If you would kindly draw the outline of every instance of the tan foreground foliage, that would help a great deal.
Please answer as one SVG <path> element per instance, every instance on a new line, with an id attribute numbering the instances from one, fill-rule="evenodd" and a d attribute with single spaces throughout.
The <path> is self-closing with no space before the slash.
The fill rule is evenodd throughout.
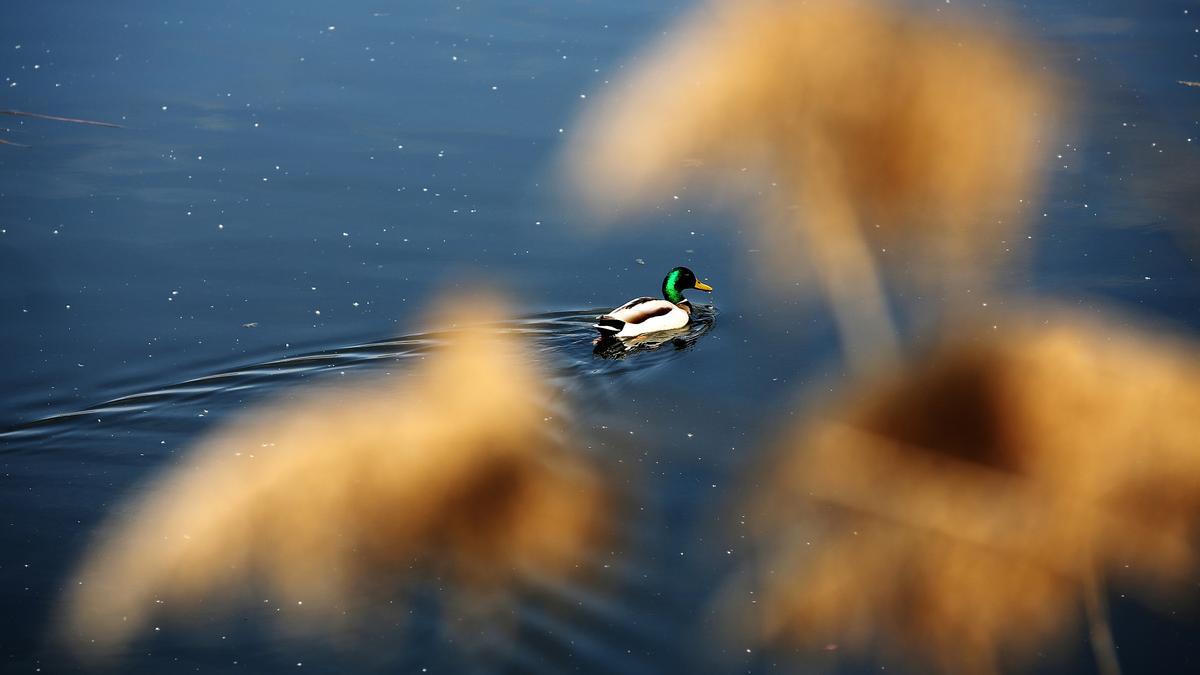
<path id="1" fill-rule="evenodd" d="M 926 12 L 909 5 L 851 0 L 745 1 L 710 4 L 665 32 L 665 39 L 634 61 L 631 74 L 614 82 L 586 112 L 565 158 L 573 193 L 603 219 L 615 219 L 630 209 L 670 202 L 672 192 L 694 176 L 709 191 L 741 192 L 760 228 L 764 249 L 778 271 L 810 267 L 837 315 L 848 349 L 862 360 L 893 341 L 878 268 L 880 250 L 912 263 L 907 270 L 921 281 L 960 285 L 983 279 L 989 264 L 1019 248 L 1023 209 L 1036 197 L 1042 140 L 1055 113 L 1055 97 L 1036 50 L 975 21 Z"/>
<path id="2" fill-rule="evenodd" d="M 1004 659 L 1032 655 L 1077 622 L 1081 601 L 1091 616 L 1101 670 L 1115 673 L 1104 620 L 1103 593 L 1106 579 L 1134 587 L 1153 599 L 1185 583 L 1196 571 L 1200 504 L 1200 362 L 1196 348 L 1090 322 L 1059 320 L 953 342 L 892 377 L 863 383 L 824 415 L 786 434 L 753 511 L 766 554 L 756 575 L 763 581 L 756 618 L 761 640 L 890 649 L 951 672 L 993 673 Z"/>
<path id="3" fill-rule="evenodd" d="M 347 607 L 391 601 L 397 585 L 430 573 L 469 602 L 473 592 L 490 597 L 528 576 L 552 582 L 575 569 L 602 533 L 606 498 L 596 473 L 564 444 L 562 432 L 547 417 L 548 393 L 538 370 L 523 357 L 513 337 L 480 328 L 464 328 L 399 381 L 311 393 L 300 400 L 258 410 L 199 444 L 183 462 L 149 485 L 130 511 L 103 530 L 83 563 L 66 602 L 61 634 L 87 657 L 109 653 L 137 635 L 155 613 L 188 615 L 240 600 L 251 587 L 280 606 L 303 608 L 282 615 L 298 628 L 324 633 L 345 618 Z M 501 316 L 495 308 L 469 303 L 455 306 L 438 323 L 443 326 L 458 321 L 483 322 Z"/>

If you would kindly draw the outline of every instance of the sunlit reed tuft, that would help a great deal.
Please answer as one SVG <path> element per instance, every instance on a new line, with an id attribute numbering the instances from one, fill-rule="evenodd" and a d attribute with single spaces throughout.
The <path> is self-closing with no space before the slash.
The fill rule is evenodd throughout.
<path id="1" fill-rule="evenodd" d="M 551 582 L 574 570 L 606 528 L 601 520 L 607 500 L 594 469 L 566 443 L 562 405 L 548 406 L 550 395 L 538 369 L 526 359 L 512 337 L 480 328 L 465 328 L 451 333 L 444 346 L 397 380 L 305 394 L 300 400 L 258 410 L 203 442 L 136 499 L 131 510 L 103 530 L 72 581 L 60 632 L 86 657 L 111 654 L 146 630 L 149 618 L 160 613 L 190 617 L 245 599 L 249 590 L 274 601 L 285 627 L 329 635 L 357 607 L 386 611 L 399 585 L 435 574 L 460 602 L 490 602 L 528 576 Z M 502 316 L 494 306 L 468 303 L 454 306 L 436 323 L 485 322 Z"/>
<path id="2" fill-rule="evenodd" d="M 603 220 L 622 218 L 633 209 L 665 204 L 694 177 L 705 189 L 741 193 L 758 223 L 773 270 L 791 272 L 810 266 L 837 316 L 848 351 L 859 359 L 889 346 L 893 339 L 878 266 L 881 259 L 906 261 L 908 274 L 951 287 L 986 278 L 985 270 L 1020 250 L 1022 213 L 1037 196 L 1038 166 L 1047 149 L 1039 146 L 1055 110 L 1052 85 L 1034 49 L 975 21 L 926 12 L 909 5 L 830 0 L 791 2 L 749 0 L 709 5 L 665 32 L 666 38 L 632 63 L 632 72 L 608 85 L 599 100 L 588 104 L 565 160 L 572 193 Z"/>
<path id="3" fill-rule="evenodd" d="M 1004 662 L 1029 657 L 1065 634 L 1086 608 L 1101 673 L 1117 672 L 1104 612 L 1104 582 L 1113 581 L 1153 599 L 1189 583 L 1197 568 L 1196 536 L 1200 531 L 1200 359 L 1196 348 L 1101 324 L 1058 319 L 951 343 L 893 377 L 864 382 L 819 417 L 785 434 L 762 491 L 750 498 L 764 556 L 755 572 L 758 606 L 746 611 L 763 641 L 892 650 L 948 672 L 992 673 Z"/>

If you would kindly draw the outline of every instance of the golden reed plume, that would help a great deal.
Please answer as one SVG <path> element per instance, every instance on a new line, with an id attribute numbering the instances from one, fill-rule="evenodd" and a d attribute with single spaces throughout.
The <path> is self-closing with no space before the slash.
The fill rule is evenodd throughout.
<path id="1" fill-rule="evenodd" d="M 861 361 L 873 352 L 889 351 L 894 340 L 874 251 L 887 249 L 890 257 L 907 253 L 910 273 L 951 286 L 982 280 L 986 263 L 1019 246 L 1022 204 L 1036 196 L 1039 143 L 1055 108 L 1049 79 L 1030 48 L 975 23 L 928 14 L 912 7 L 847 0 L 778 1 L 742 0 L 709 6 L 667 32 L 668 37 L 640 58 L 631 76 L 617 82 L 582 118 L 580 132 L 567 148 L 565 173 L 576 196 L 604 219 L 616 218 L 624 208 L 660 204 L 699 167 L 707 168 L 699 177 L 718 190 L 734 187 L 751 201 L 776 269 L 797 270 L 798 252 L 805 252 L 839 322 L 849 355 Z"/>
<path id="2" fill-rule="evenodd" d="M 206 440 L 180 465 L 150 485 L 131 511 L 103 530 L 81 566 L 65 604 L 61 635 L 84 656 L 105 656 L 138 635 L 154 613 L 193 614 L 239 600 L 250 588 L 271 594 L 277 606 L 298 608 L 282 615 L 289 627 L 330 632 L 355 603 L 386 605 L 397 585 L 423 572 L 439 575 L 456 594 L 501 592 L 523 577 L 558 578 L 576 568 L 605 529 L 601 516 L 608 501 L 596 473 L 564 444 L 557 420 L 547 418 L 549 396 L 538 369 L 524 359 L 512 337 L 469 327 L 456 333 L 401 381 L 315 393 L 301 400 L 259 411 Z M 476 323 L 499 317 L 494 307 L 468 303 L 455 306 L 439 323 L 444 326 L 462 317 Z"/>
<path id="3" fill-rule="evenodd" d="M 762 493 L 751 499 L 765 552 L 755 616 L 762 640 L 890 649 L 949 672 L 993 673 L 1004 659 L 1031 655 L 1077 620 L 1081 600 L 1091 621 L 1093 644 L 1102 673 L 1118 672 L 1104 611 L 1104 580 L 1122 581 L 1154 596 L 1191 582 L 1199 560 L 1195 546 L 1200 528 L 1200 361 L 1196 348 L 1101 324 L 1057 319 L 954 342 L 893 377 L 864 383 L 820 418 L 785 435 Z"/>

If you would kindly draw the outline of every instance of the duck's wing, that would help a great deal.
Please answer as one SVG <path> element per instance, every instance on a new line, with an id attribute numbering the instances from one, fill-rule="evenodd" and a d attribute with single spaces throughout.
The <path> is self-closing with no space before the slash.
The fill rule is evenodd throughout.
<path id="1" fill-rule="evenodd" d="M 604 335 L 619 335 L 636 334 L 676 328 L 687 323 L 688 311 L 667 300 L 648 297 L 642 297 L 629 302 L 598 318 L 594 326 Z"/>
<path id="2" fill-rule="evenodd" d="M 619 320 L 628 325 L 648 327 L 654 325 L 657 331 L 659 323 L 668 328 L 671 321 L 663 322 L 654 320 L 675 313 L 681 313 L 681 308 L 667 300 L 659 299 L 652 299 L 648 301 L 640 303 L 630 308 L 612 312 L 608 317 Z"/>
<path id="3" fill-rule="evenodd" d="M 676 308 L 675 304 L 663 299 L 657 299 L 649 298 L 640 298 L 614 310 L 602 318 L 617 319 L 627 324 L 639 324 L 650 318 L 668 313 Z"/>
<path id="4" fill-rule="evenodd" d="M 597 328 L 602 334 L 615 334 L 620 332 L 631 317 L 637 316 L 639 310 L 647 304 L 656 301 L 653 297 L 647 296 L 636 298 L 609 312 L 598 317 L 593 327 Z"/>
<path id="5" fill-rule="evenodd" d="M 639 307 L 656 299 L 652 297 L 646 296 L 636 298 L 609 312 L 598 317 L 593 327 L 599 330 L 602 335 L 614 335 L 622 331 L 626 323 L 626 319 Z"/>
<path id="6" fill-rule="evenodd" d="M 601 317 L 622 318 L 619 314 L 635 308 L 645 303 L 655 301 L 656 298 L 648 296 L 636 298 L 613 310 Z"/>

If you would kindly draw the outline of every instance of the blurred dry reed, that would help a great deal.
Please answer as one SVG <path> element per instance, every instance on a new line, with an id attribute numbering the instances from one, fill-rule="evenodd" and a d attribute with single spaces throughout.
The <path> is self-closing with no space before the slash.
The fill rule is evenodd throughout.
<path id="1" fill-rule="evenodd" d="M 666 32 L 667 38 L 636 60 L 634 69 L 587 109 L 566 156 L 566 172 L 573 194 L 605 221 L 621 217 L 628 209 L 668 202 L 673 190 L 694 175 L 709 189 L 741 191 L 758 223 L 772 270 L 794 272 L 807 262 L 837 317 L 847 352 L 860 363 L 895 349 L 877 253 L 882 249 L 908 264 L 907 272 L 925 283 L 967 286 L 986 279 L 989 262 L 1019 249 L 1023 207 L 1036 198 L 1040 143 L 1056 110 L 1053 85 L 1031 47 L 971 20 L 923 11 L 913 6 L 850 0 L 748 1 L 712 4 Z"/>
<path id="2" fill-rule="evenodd" d="M 821 416 L 786 433 L 751 509 L 765 551 L 759 570 L 748 576 L 761 585 L 753 619 L 763 641 L 887 649 L 946 672 L 991 673 L 1048 645 L 1077 621 L 1081 602 L 1091 620 L 1092 641 L 1102 673 L 1118 672 L 1105 618 L 1104 586 L 1107 579 L 1136 588 L 1152 599 L 1188 583 L 1196 571 L 1200 508 L 1200 355 L 1195 348 L 1104 324 L 1058 318 L 951 342 L 902 372 L 862 383 Z"/>
<path id="3" fill-rule="evenodd" d="M 538 370 L 525 359 L 511 337 L 490 330 L 464 328 L 400 381 L 309 394 L 301 400 L 258 411 L 201 443 L 184 462 L 153 482 L 127 513 L 101 531 L 72 584 L 61 628 L 62 636 L 85 657 L 113 655 L 158 613 L 188 616 L 238 602 L 250 588 L 275 598 L 276 606 L 297 608 L 281 615 L 286 627 L 329 635 L 355 603 L 387 605 L 398 586 L 425 573 L 438 576 L 459 600 L 489 602 L 528 575 L 552 582 L 575 569 L 606 529 L 602 517 L 608 499 L 594 470 L 566 445 L 557 420 L 547 420 L 548 393 Z M 459 303 L 436 322 L 442 327 L 465 320 L 480 323 L 503 316 L 494 304 Z"/>

